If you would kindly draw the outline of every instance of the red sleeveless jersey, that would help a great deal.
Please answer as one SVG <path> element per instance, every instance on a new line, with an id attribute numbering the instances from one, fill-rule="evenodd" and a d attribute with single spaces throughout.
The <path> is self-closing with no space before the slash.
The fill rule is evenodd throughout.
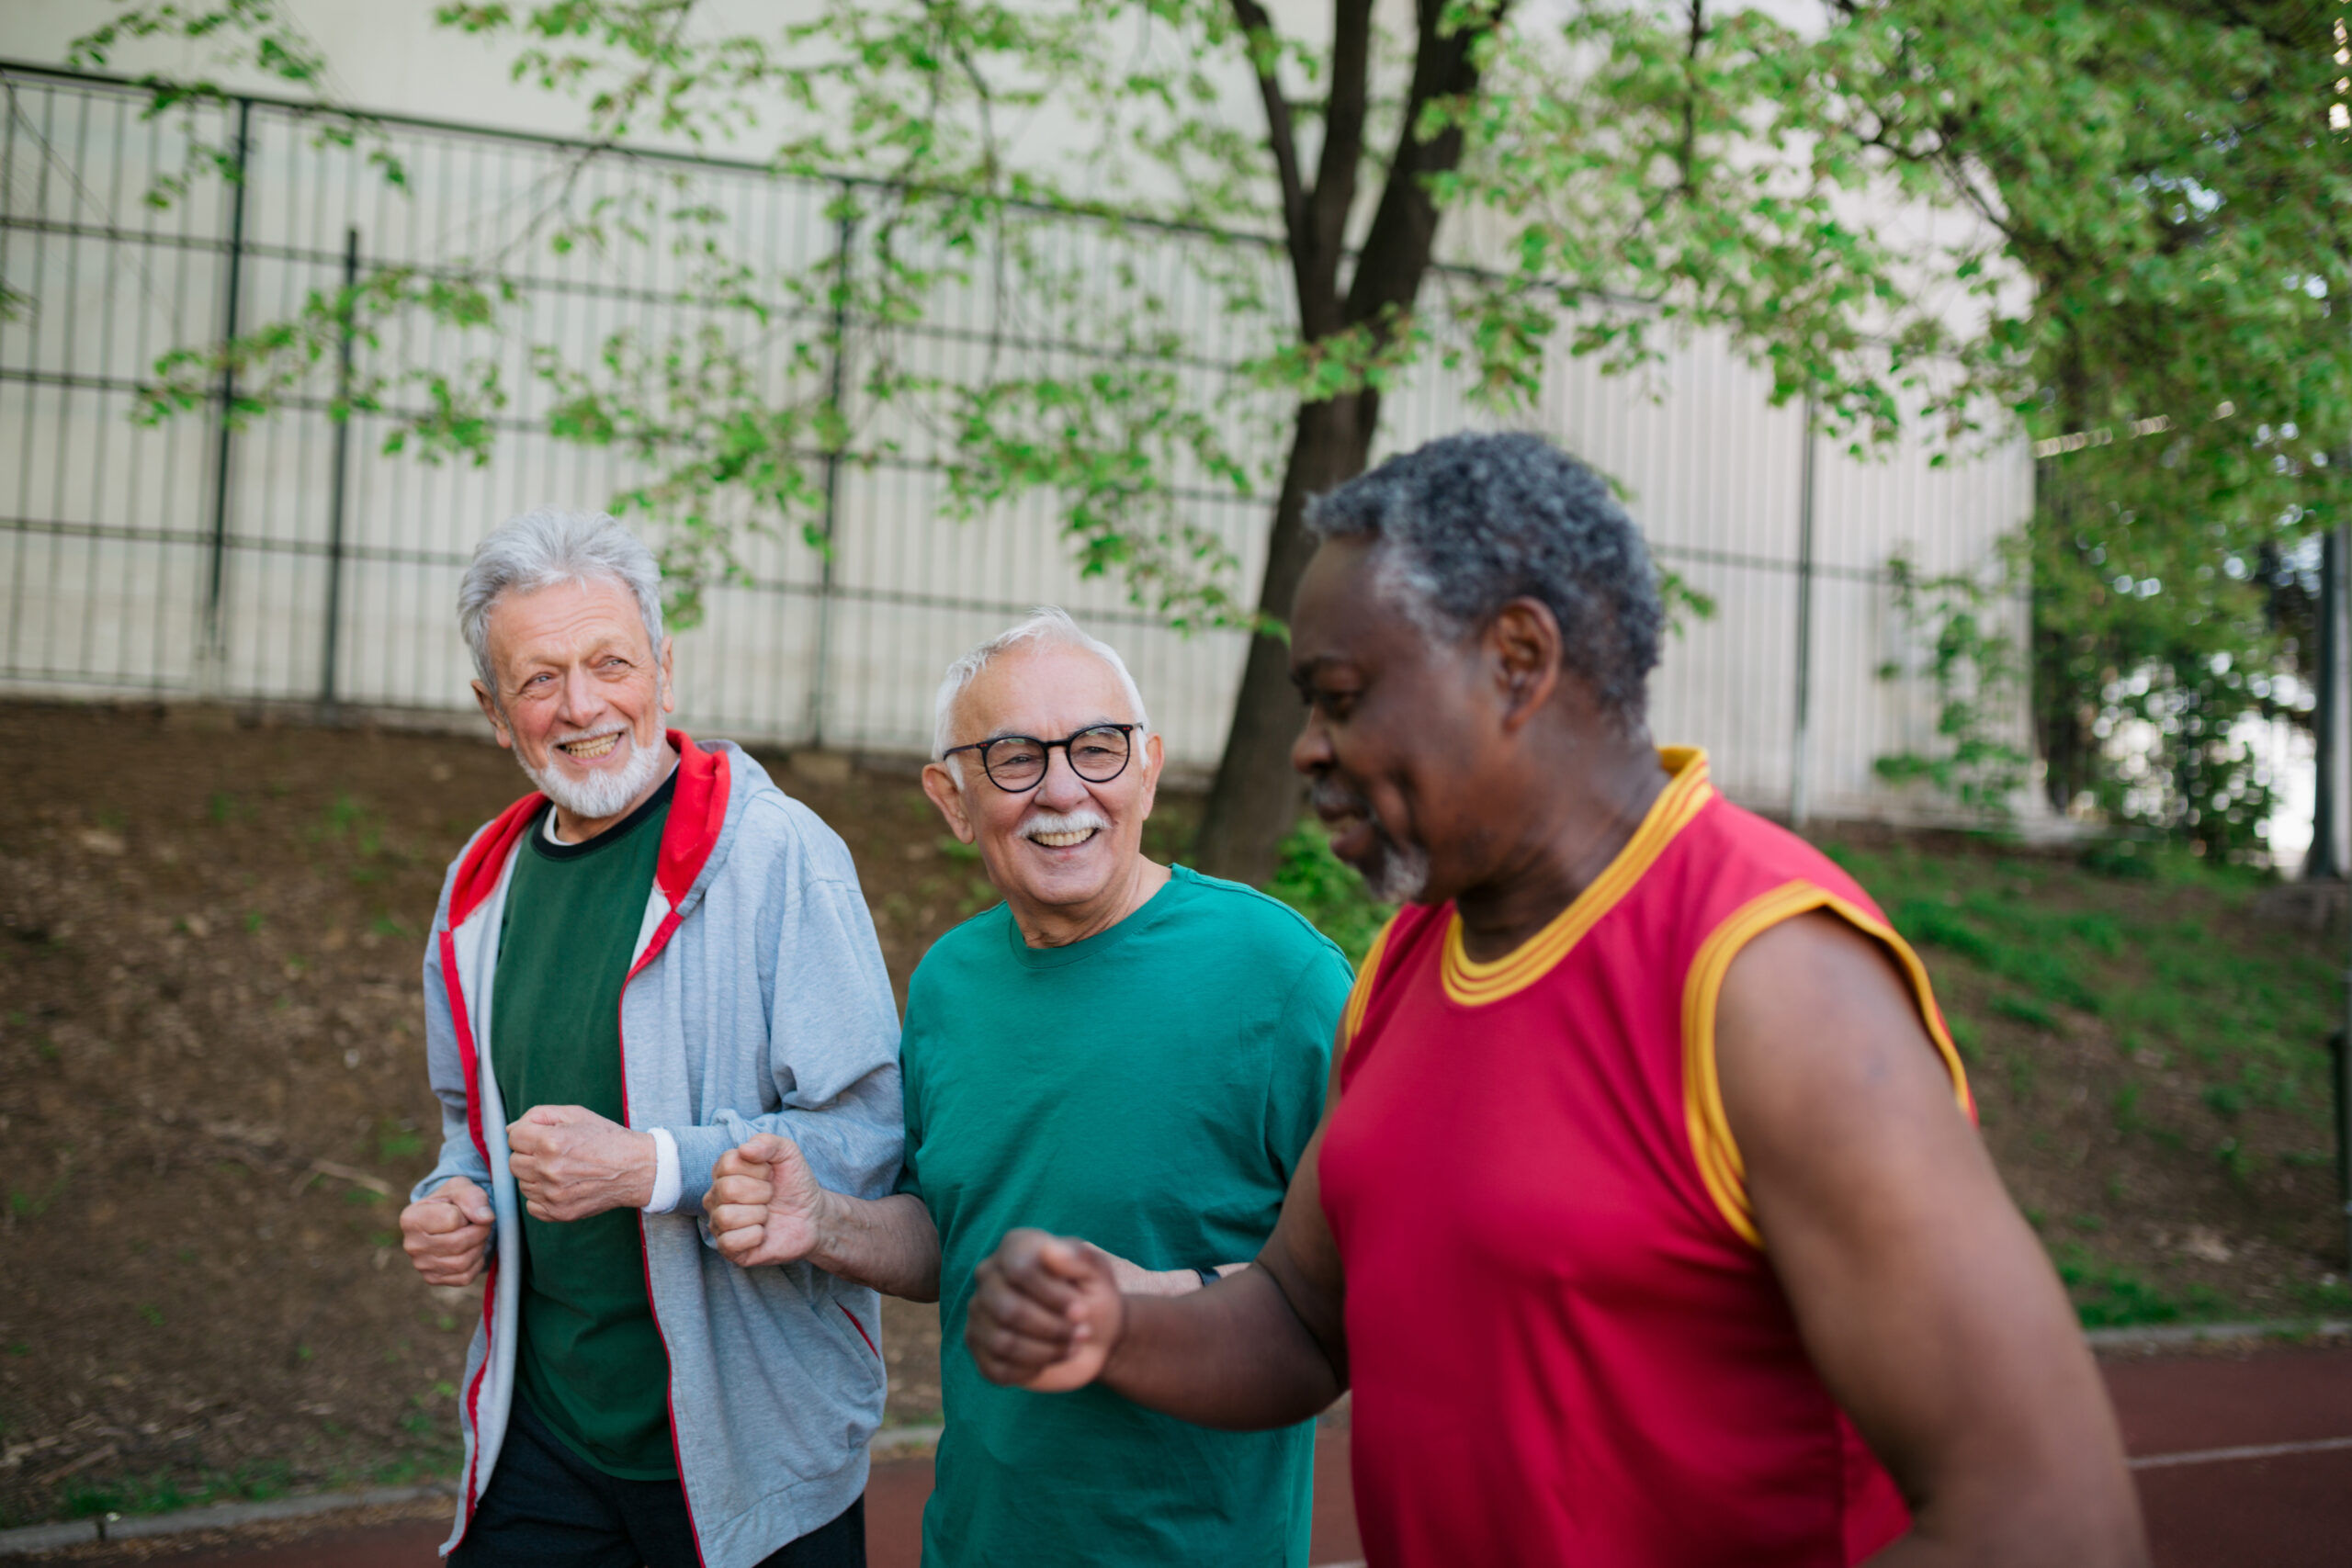
<path id="1" fill-rule="evenodd" d="M 1668 784 L 1608 870 L 1532 940 L 1492 964 L 1468 959 L 1453 906 L 1405 908 L 1369 954 L 1344 1017 L 1341 1089 L 1319 1158 L 1321 1198 L 1344 1265 L 1355 1500 L 1368 1560 L 1376 1568 L 1557 1564 L 1845 1568 L 1907 1529 L 1905 1503 L 1813 1370 L 1754 1224 L 1717 1085 L 1713 1039 L 1716 998 L 1734 955 L 1764 929 L 1809 909 L 1831 909 L 1885 944 L 1908 974 L 1962 1109 L 1973 1113 L 1963 1075 L 1917 959 L 1849 876 L 1799 839 L 1717 796 L 1698 751 L 1668 750 Z"/>

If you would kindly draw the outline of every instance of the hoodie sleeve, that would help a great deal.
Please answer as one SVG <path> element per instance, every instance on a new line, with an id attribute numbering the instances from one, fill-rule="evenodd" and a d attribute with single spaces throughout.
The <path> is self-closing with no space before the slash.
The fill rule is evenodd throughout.
<path id="1" fill-rule="evenodd" d="M 896 1185 L 903 1147 L 899 1022 L 890 983 L 869 913 L 845 845 L 811 818 L 785 874 L 786 898 L 770 964 L 765 1051 L 778 1109 L 753 1117 L 721 1110 L 712 1124 L 669 1128 L 677 1146 L 681 1184 L 674 1212 L 699 1213 L 718 1156 L 759 1132 L 775 1133 L 797 1144 L 821 1186 L 866 1200 L 887 1196 Z"/>
<path id="2" fill-rule="evenodd" d="M 468 1084 L 442 963 L 442 938 L 448 926 L 452 886 L 465 857 L 462 852 L 447 875 L 425 946 L 423 972 L 426 1056 L 430 1084 L 441 1105 L 443 1140 L 436 1166 L 413 1189 L 411 1201 L 421 1201 L 454 1177 L 464 1176 L 490 1193 L 493 1188 L 492 1179 L 469 1127 Z"/>

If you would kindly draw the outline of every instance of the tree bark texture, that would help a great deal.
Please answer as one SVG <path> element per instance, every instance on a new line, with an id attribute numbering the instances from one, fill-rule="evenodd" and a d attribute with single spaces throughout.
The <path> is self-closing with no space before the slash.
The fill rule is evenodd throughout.
<path id="1" fill-rule="evenodd" d="M 1301 814 L 1304 784 L 1288 760 L 1300 724 L 1302 706 L 1289 678 L 1287 640 L 1261 634 L 1252 637 L 1224 755 L 1193 847 L 1195 864 L 1211 874 L 1261 884 L 1274 868 L 1280 845 Z M 1369 390 L 1350 397 L 1300 406 L 1283 486 L 1277 502 L 1259 604 L 1261 613 L 1285 618 L 1314 546 L 1302 520 L 1307 500 L 1363 471 L 1375 423 L 1377 394 Z"/>
<path id="2" fill-rule="evenodd" d="M 1432 263 L 1440 214 L 1427 179 L 1455 168 L 1463 152 L 1463 133 L 1451 126 L 1424 140 L 1415 132 L 1428 105 L 1467 97 L 1479 85 L 1473 49 L 1481 31 L 1501 26 L 1504 8 L 1498 5 L 1478 26 L 1448 33 L 1442 25 L 1447 0 L 1417 0 L 1417 48 L 1402 130 L 1348 286 L 1340 288 L 1344 230 L 1362 160 L 1372 22 L 1372 0 L 1335 0 L 1331 65 L 1315 186 L 1306 187 L 1289 105 L 1271 71 L 1260 78 L 1272 158 L 1282 185 L 1284 224 L 1304 341 L 1314 344 L 1359 329 L 1383 346 L 1402 328 Z M 1300 816 L 1304 784 L 1288 762 L 1301 712 L 1289 681 L 1287 641 L 1262 634 L 1253 637 L 1221 762 L 1193 847 L 1194 863 L 1208 874 L 1261 886 L 1274 871 L 1280 845 Z M 1258 608 L 1263 615 L 1284 621 L 1314 545 L 1302 522 L 1307 501 L 1363 471 L 1377 428 L 1380 393 L 1369 386 L 1325 400 L 1301 403 L 1272 521 Z M 1231 0 L 1239 25 L 1252 38 L 1271 35 L 1271 22 L 1257 0 Z"/>

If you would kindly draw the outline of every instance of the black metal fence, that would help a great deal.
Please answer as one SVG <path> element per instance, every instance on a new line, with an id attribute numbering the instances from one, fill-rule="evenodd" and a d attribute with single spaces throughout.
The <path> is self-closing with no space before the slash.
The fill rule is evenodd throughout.
<path id="1" fill-rule="evenodd" d="M 862 322 L 839 319 L 842 299 L 780 297 L 756 333 L 687 287 L 694 243 L 711 232 L 784 274 L 870 265 L 844 215 L 871 186 L 778 176 L 773 170 L 384 116 L 376 124 L 408 172 L 399 189 L 300 107 L 253 96 L 196 103 L 153 117 L 141 88 L 28 67 L 0 66 L 0 685 L 21 692 L 275 701 L 456 715 L 470 708 L 451 599 L 470 547 L 498 519 L 539 503 L 600 506 L 646 482 L 647 467 L 623 445 L 583 446 L 549 430 L 557 394 L 532 367 L 535 349 L 591 360 L 619 332 L 653 344 L 718 327 L 772 399 L 856 388 Z M 1913 809 L 1871 771 L 1875 756 L 1932 742 L 1932 697 L 1917 680 L 1882 681 L 1880 668 L 1915 657 L 1891 608 L 1886 561 L 1899 550 L 1928 572 L 1975 569 L 2030 504 L 2031 470 L 2020 446 L 1932 470 L 1923 451 L 1860 465 L 1808 435 L 1801 410 L 1769 407 L 1763 379 L 1717 343 L 1683 347 L 1647 390 L 1565 358 L 1552 369 L 1536 423 L 1623 482 L 1660 558 L 1717 605 L 1675 640 L 1654 696 L 1660 733 L 1715 747 L 1720 778 L 1750 800 L 1850 814 Z M 1244 649 L 1238 631 L 1178 632 L 1075 558 L 1057 497 L 1039 491 L 963 522 L 943 520 L 946 435 L 899 409 L 865 410 L 850 447 L 822 464 L 821 550 L 791 535 L 748 536 L 740 576 L 712 588 L 705 622 L 680 643 L 681 706 L 708 730 L 790 744 L 908 752 L 928 745 L 931 693 L 949 659 L 1037 602 L 1062 603 L 1123 646 L 1180 766 L 1206 767 L 1217 754 Z M 1278 254 L 1181 230 L 1064 215 L 1030 231 L 1075 286 L 1065 297 L 1008 299 L 982 265 L 950 275 L 888 349 L 930 377 L 986 378 L 1009 352 L 1064 368 L 1130 351 L 1096 330 L 1110 303 L 1150 296 L 1173 341 L 1159 359 L 1248 463 L 1270 471 L 1289 430 L 1288 408 L 1240 371 L 1266 328 L 1228 307 L 1233 269 L 1261 268 L 1267 300 L 1283 298 Z M 461 257 L 513 288 L 514 327 L 488 337 L 409 316 L 379 347 L 344 342 L 268 416 L 232 419 L 242 389 L 221 375 L 195 409 L 152 424 L 133 421 L 164 354 L 299 316 L 306 300 L 386 264 L 444 269 Z M 482 415 L 497 439 L 492 461 L 424 463 L 380 451 L 413 404 L 332 417 L 338 387 L 397 365 L 473 383 L 494 372 L 508 400 Z M 1187 525 L 1228 554 L 1234 592 L 1254 592 L 1270 498 L 1188 472 L 1176 495 Z M 1475 422 L 1460 384 L 1432 365 L 1385 402 L 1391 448 Z M 635 243 L 557 254 L 532 224 L 558 187 L 567 202 L 637 212 Z M 242 177 L 200 179 L 165 206 L 145 197 L 219 152 Z"/>

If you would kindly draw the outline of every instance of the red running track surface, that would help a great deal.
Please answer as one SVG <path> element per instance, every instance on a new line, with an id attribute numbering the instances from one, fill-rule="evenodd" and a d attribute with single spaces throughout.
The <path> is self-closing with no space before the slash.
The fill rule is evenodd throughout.
<path id="1" fill-rule="evenodd" d="M 2114 1361 L 2102 1365 L 2135 1468 L 2157 1568 L 2344 1568 L 2352 1563 L 2352 1348 L 2287 1349 L 2244 1356 Z M 324 1529 L 300 1540 L 272 1546 L 157 1555 L 151 1540 L 141 1560 L 196 1568 L 432 1568 L 445 1526 L 424 1521 L 359 1530 Z M 932 1486 L 928 1459 L 877 1463 L 866 1495 L 870 1568 L 917 1568 L 922 1506 Z M 1347 1435 L 1343 1426 L 1323 1431 L 1317 1448 L 1313 1564 L 1347 1563 L 1359 1554 L 1346 1471 Z M 2251 1457 L 2232 1457 L 2226 1450 L 2327 1442 L 2340 1445 Z"/>

